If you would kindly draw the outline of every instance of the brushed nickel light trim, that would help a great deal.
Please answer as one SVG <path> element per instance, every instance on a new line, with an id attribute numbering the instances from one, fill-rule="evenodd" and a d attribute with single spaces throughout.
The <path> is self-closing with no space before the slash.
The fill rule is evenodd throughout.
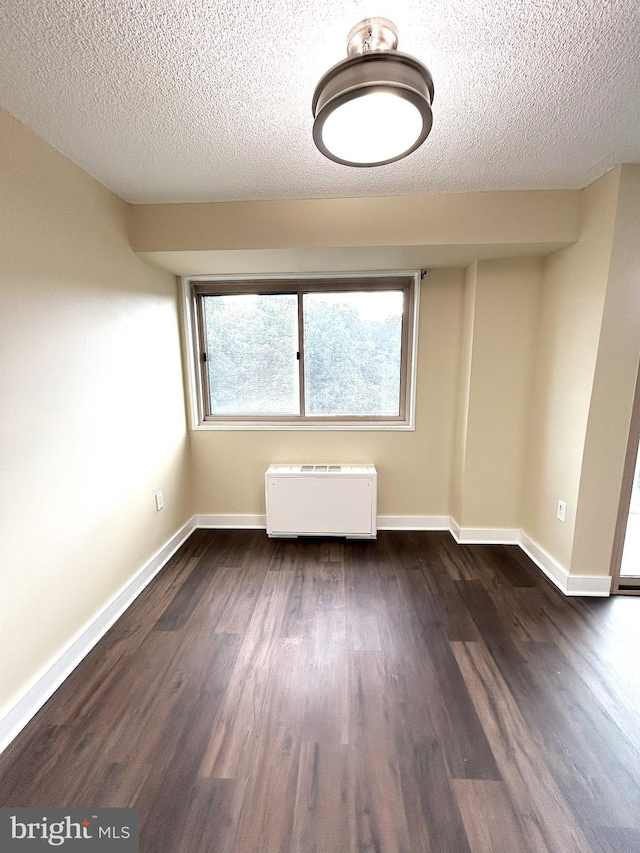
<path id="1" fill-rule="evenodd" d="M 348 57 L 375 50 L 396 50 L 398 45 L 398 32 L 396 26 L 388 19 L 377 17 L 364 19 L 353 27 L 347 37 L 347 53 Z"/>
<path id="2" fill-rule="evenodd" d="M 384 18 L 367 18 L 357 24 L 347 35 L 347 58 L 334 66 L 320 79 L 313 96 L 312 109 L 314 119 L 313 136 L 316 146 L 328 158 L 343 165 L 362 167 L 386 165 L 409 155 L 425 141 L 432 127 L 433 80 L 426 66 L 414 57 L 397 51 L 398 35 L 396 25 Z M 401 138 L 405 121 L 411 124 L 405 139 Z M 380 138 L 386 133 L 396 133 L 397 139 Z M 360 134 L 363 153 L 356 151 Z M 395 118 L 387 116 L 387 109 L 393 110 Z M 351 133 L 347 125 L 351 121 Z M 369 155 L 363 150 L 370 148 Z"/>

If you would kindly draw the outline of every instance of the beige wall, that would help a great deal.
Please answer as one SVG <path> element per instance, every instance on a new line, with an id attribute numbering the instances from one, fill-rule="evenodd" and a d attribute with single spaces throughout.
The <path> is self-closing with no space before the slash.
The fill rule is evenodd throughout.
<path id="1" fill-rule="evenodd" d="M 199 204 L 136 205 L 132 211 L 132 245 L 137 252 L 157 253 L 223 250 L 298 249 L 347 247 L 440 246 L 481 246 L 485 244 L 547 244 L 549 249 L 573 242 L 577 238 L 580 190 L 556 190 L 552 191 L 523 191 L 370 198 L 285 200 Z"/>
<path id="2" fill-rule="evenodd" d="M 379 473 L 378 512 L 382 515 L 448 515 L 457 391 L 463 286 L 463 272 L 459 270 L 434 270 L 423 280 L 421 293 L 416 414 L 416 430 L 407 432 L 341 431 L 198 431 L 192 434 L 193 463 L 196 474 L 196 505 L 198 513 L 235 514 L 264 514 L 264 472 L 271 462 L 375 462 Z"/>
<path id="3" fill-rule="evenodd" d="M 459 526 L 471 528 L 516 529 L 520 527 L 522 511 L 522 490 L 529 433 L 530 404 L 538 320 L 541 279 L 541 262 L 537 259 L 484 261 L 476 264 L 466 272 L 464 338 L 457 431 L 458 438 L 457 457 L 454 462 L 452 515 Z"/>
<path id="4" fill-rule="evenodd" d="M 465 270 L 459 369 L 454 450 L 451 478 L 450 495 L 451 493 L 450 509 L 451 515 L 458 524 L 462 523 L 463 514 L 464 486 L 470 389 L 473 346 L 478 263 L 474 262 Z"/>
<path id="5" fill-rule="evenodd" d="M 611 557 L 637 371 L 640 358 L 640 166 L 625 165 L 619 169 L 619 184 L 613 236 L 606 286 L 585 440 L 571 560 L 571 573 L 597 575 L 607 573 Z"/>
<path id="6" fill-rule="evenodd" d="M 532 413 L 532 429 L 525 492 L 525 507 L 522 526 L 526 534 L 551 557 L 568 571 L 571 565 L 575 520 L 587 424 L 612 243 L 618 192 L 618 172 L 610 172 L 583 192 L 581 234 L 577 243 L 550 256 L 545 262 L 541 307 L 540 329 Z M 564 524 L 555 517 L 559 498 L 567 502 L 567 519 Z"/>
<path id="7" fill-rule="evenodd" d="M 616 517 L 640 346 L 640 166 L 623 166 L 612 171 L 582 192 L 581 235 L 577 244 L 551 255 L 545 264 L 530 451 L 523 522 L 524 532 L 558 563 L 573 575 L 603 576 L 609 573 Z M 567 501 L 567 520 L 564 524 L 556 518 L 557 499 Z"/>
<path id="8" fill-rule="evenodd" d="M 127 232 L 128 206 L 11 118 L 0 111 L 0 339 L 1 343 L 0 398 L 0 589 L 0 716 L 19 698 L 20 694 L 192 514 L 174 279 L 139 260 L 130 248 Z M 166 507 L 157 514 L 152 492 L 164 488 Z"/>

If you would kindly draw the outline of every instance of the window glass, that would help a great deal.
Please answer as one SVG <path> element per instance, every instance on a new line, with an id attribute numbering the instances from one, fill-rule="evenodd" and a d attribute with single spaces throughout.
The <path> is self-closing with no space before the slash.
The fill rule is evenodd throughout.
<path id="1" fill-rule="evenodd" d="M 309 416 L 356 416 L 399 417 L 400 411 L 403 292 L 393 291 L 312 292 L 303 295 L 305 414 Z"/>
<path id="2" fill-rule="evenodd" d="M 298 327 L 297 294 L 261 294 L 249 293 L 203 297 L 204 338 L 206 350 L 210 415 L 223 416 L 258 416 L 299 415 Z"/>

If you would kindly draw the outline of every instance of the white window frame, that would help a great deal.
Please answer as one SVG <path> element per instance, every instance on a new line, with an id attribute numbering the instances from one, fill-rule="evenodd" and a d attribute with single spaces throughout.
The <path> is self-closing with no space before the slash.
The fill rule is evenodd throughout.
<path id="1" fill-rule="evenodd" d="M 416 270 L 370 272 L 243 275 L 197 275 L 182 278 L 182 308 L 184 331 L 184 351 L 187 377 L 188 395 L 187 405 L 192 430 L 248 430 L 252 431 L 271 430 L 308 430 L 415 431 L 415 410 L 421 271 Z M 200 363 L 201 349 L 198 332 L 193 285 L 208 282 L 222 286 L 246 284 L 247 292 L 251 292 L 259 282 L 298 282 L 323 280 L 339 291 L 341 281 L 362 280 L 363 284 L 378 278 L 394 278 L 412 278 L 412 308 L 408 333 L 405 391 L 406 398 L 405 419 L 362 418 L 358 420 L 336 418 L 317 420 L 299 418 L 295 420 L 275 419 L 226 418 L 219 421 L 205 420 Z"/>

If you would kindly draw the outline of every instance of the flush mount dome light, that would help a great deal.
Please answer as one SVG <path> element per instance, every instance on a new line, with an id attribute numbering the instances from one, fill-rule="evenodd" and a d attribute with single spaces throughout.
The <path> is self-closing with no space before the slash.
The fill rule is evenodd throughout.
<path id="1" fill-rule="evenodd" d="M 328 158 L 344 165 L 363 167 L 385 165 L 407 156 L 422 144 L 431 130 L 434 87 L 430 72 L 420 61 L 409 55 L 397 51 L 398 35 L 394 24 L 385 18 L 367 18 L 351 29 L 347 39 L 347 58 L 334 66 L 322 77 L 314 93 L 312 107 L 314 117 L 313 136 L 316 146 Z"/>

